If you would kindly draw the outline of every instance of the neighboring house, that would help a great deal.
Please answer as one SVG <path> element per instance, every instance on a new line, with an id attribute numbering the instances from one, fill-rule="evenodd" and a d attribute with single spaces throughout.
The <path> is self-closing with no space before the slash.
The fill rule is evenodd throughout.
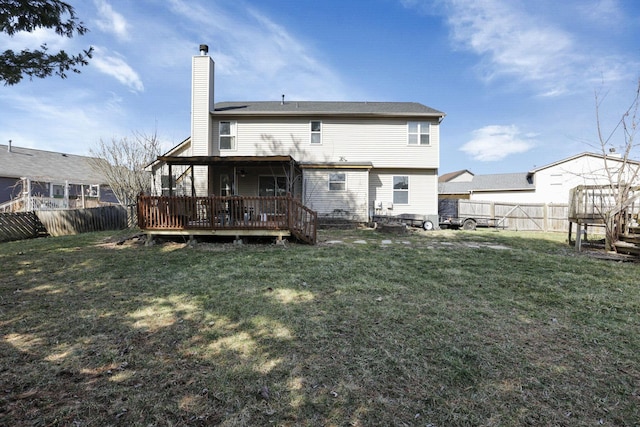
<path id="1" fill-rule="evenodd" d="M 97 206 L 101 203 L 118 203 L 103 176 L 91 169 L 89 157 L 18 147 L 10 145 L 0 145 L 0 211 L 15 211 L 76 208 Z"/>
<path id="2" fill-rule="evenodd" d="M 609 183 L 606 170 L 615 171 L 623 164 L 622 159 L 615 155 L 605 155 L 586 152 L 522 173 L 475 175 L 468 181 L 452 181 L 439 183 L 439 198 L 459 198 L 482 201 L 525 203 L 567 204 L 569 199 L 569 191 L 579 185 L 604 185 Z M 635 169 L 640 168 L 640 162 L 634 161 L 628 161 L 628 168 Z"/>
<path id="3" fill-rule="evenodd" d="M 282 100 L 214 103 L 214 63 L 207 53 L 208 49 L 203 45 L 199 56 L 193 56 L 192 107 L 192 136 L 150 165 L 154 178 L 154 195 L 227 196 L 278 196 L 290 194 L 322 217 L 337 217 L 365 223 L 373 215 L 419 214 L 437 222 L 438 175 L 440 135 L 439 125 L 446 114 L 421 104 L 412 102 L 323 102 Z"/>
<path id="4" fill-rule="evenodd" d="M 473 180 L 474 174 L 468 170 L 464 169 L 464 170 L 457 171 L 444 174 L 439 176 L 439 182 L 469 182 Z"/>

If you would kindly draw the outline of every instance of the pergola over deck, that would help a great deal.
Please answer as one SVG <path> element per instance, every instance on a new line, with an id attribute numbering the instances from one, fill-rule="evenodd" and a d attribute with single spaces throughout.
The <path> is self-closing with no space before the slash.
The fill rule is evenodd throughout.
<path id="1" fill-rule="evenodd" d="M 149 196 L 141 195 L 138 199 L 138 225 L 147 235 L 185 235 L 191 238 L 196 235 L 233 236 L 237 238 L 248 236 L 281 238 L 287 236 L 293 236 L 301 240 L 312 244 L 316 243 L 317 213 L 303 205 L 301 201 L 291 195 L 293 188 L 293 178 L 298 170 L 295 160 L 290 156 L 191 156 L 187 157 L 173 156 L 161 156 L 157 159 L 168 166 L 170 181 L 173 176 L 172 167 L 177 166 L 188 166 L 191 170 L 191 195 L 173 195 L 173 184 L 169 182 L 169 196 Z M 287 196 L 250 196 L 238 195 L 216 196 L 212 194 L 204 196 L 196 196 L 197 190 L 195 185 L 194 166 L 233 168 L 234 189 L 239 168 L 260 167 L 282 167 L 287 178 Z"/>
<path id="2" fill-rule="evenodd" d="M 165 163 L 168 167 L 169 172 L 168 175 L 170 180 L 173 179 L 173 166 L 190 166 L 191 174 L 191 195 L 195 197 L 196 193 L 194 171 L 193 166 L 205 166 L 209 168 L 222 167 L 234 168 L 233 181 L 237 181 L 237 174 L 238 168 L 253 166 L 268 167 L 278 167 L 286 171 L 287 181 L 287 192 L 292 193 L 293 187 L 292 178 L 299 169 L 296 161 L 289 155 L 282 156 L 159 156 L 158 161 Z M 169 195 L 173 196 L 173 186 L 171 182 L 169 184 Z"/>

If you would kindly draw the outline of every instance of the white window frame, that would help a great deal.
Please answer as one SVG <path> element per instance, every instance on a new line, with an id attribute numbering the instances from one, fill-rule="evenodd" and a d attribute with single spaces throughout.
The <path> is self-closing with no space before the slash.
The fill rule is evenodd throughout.
<path id="1" fill-rule="evenodd" d="M 235 121 L 231 121 L 225 120 L 227 121 L 220 121 L 218 124 L 218 147 L 220 151 L 235 151 L 237 148 L 236 123 Z M 222 137 L 230 138 L 230 148 L 222 148 Z M 222 129 L 223 123 L 229 123 L 229 134 L 222 134 Z"/>
<path id="2" fill-rule="evenodd" d="M 100 192 L 100 186 L 98 185 L 89 185 L 88 190 L 87 197 L 95 198 L 99 198 Z"/>
<path id="3" fill-rule="evenodd" d="M 333 192 L 346 191 L 347 187 L 347 174 L 343 172 L 329 172 L 328 177 L 328 191 Z M 337 185 L 342 184 L 342 188 L 332 188 L 332 183 L 334 186 Z M 331 179 L 333 178 L 342 175 L 343 179 L 341 180 Z"/>
<path id="4" fill-rule="evenodd" d="M 424 121 L 408 121 L 407 124 L 407 144 L 413 146 L 430 146 L 431 123 Z M 426 142 L 423 142 L 423 137 L 426 137 Z M 416 127 L 415 132 L 411 127 Z"/>
<path id="5" fill-rule="evenodd" d="M 410 179 L 409 175 L 392 175 L 392 199 L 394 205 L 409 205 L 410 203 L 409 193 L 410 189 Z M 406 178 L 407 188 L 405 189 L 395 189 L 396 183 L 396 178 Z M 396 201 L 396 192 L 401 193 L 399 192 L 406 193 L 406 202 L 400 202 Z"/>
<path id="6" fill-rule="evenodd" d="M 310 131 L 310 144 L 315 145 L 322 145 L 322 121 L 320 120 L 311 120 L 310 123 L 309 127 Z M 316 123 L 320 125 L 319 130 L 314 130 L 314 123 Z M 314 141 L 314 136 L 317 136 L 318 141 Z"/>
<path id="7" fill-rule="evenodd" d="M 50 188 L 51 188 L 50 198 L 65 198 L 67 191 L 66 187 L 67 188 L 66 184 L 62 183 L 52 183 Z M 61 190 L 61 194 L 56 194 L 56 190 Z"/>

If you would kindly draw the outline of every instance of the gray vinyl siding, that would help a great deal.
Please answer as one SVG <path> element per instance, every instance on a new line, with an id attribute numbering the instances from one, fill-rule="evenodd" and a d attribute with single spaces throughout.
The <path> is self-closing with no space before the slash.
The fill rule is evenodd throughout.
<path id="1" fill-rule="evenodd" d="M 320 218 L 327 217 L 343 218 L 359 222 L 368 222 L 368 170 L 364 169 L 353 170 L 337 169 L 306 169 L 303 174 L 304 190 L 303 203 L 311 209 L 317 211 Z M 329 191 L 329 174 L 334 172 L 346 174 L 346 189 L 338 191 Z"/>
<path id="2" fill-rule="evenodd" d="M 370 171 L 369 187 L 370 207 L 372 214 L 381 215 L 418 214 L 420 215 L 437 216 L 438 209 L 437 196 L 437 170 L 431 169 L 426 170 L 386 169 L 374 169 Z M 409 199 L 407 204 L 393 204 L 393 176 L 409 176 Z M 382 210 L 375 210 L 375 201 L 382 202 Z"/>
<path id="3" fill-rule="evenodd" d="M 302 162 L 335 162 L 339 161 L 360 162 L 372 162 L 375 168 L 439 168 L 439 124 L 433 120 L 431 127 L 430 146 L 408 146 L 407 141 L 407 123 L 410 119 L 359 118 L 354 119 L 312 117 L 300 118 L 234 118 L 226 117 L 222 119 L 214 116 L 212 144 L 214 151 L 218 149 L 218 124 L 220 120 L 236 121 L 236 150 L 224 151 L 218 154 L 245 156 L 291 155 L 295 160 Z M 322 144 L 310 144 L 310 123 L 313 119 L 322 121 Z"/>

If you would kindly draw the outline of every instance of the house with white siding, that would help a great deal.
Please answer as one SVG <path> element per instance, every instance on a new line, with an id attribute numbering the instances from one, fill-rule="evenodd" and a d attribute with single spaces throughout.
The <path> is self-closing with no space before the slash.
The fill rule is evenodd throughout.
<path id="1" fill-rule="evenodd" d="M 317 213 L 318 218 L 338 218 L 356 222 L 368 222 L 373 215 L 390 215 L 409 214 L 422 215 L 435 223 L 438 218 L 438 180 L 440 128 L 444 113 L 416 102 L 322 102 L 289 100 L 283 96 L 274 101 L 214 102 L 214 63 L 205 44 L 201 46 L 201 53 L 192 59 L 192 117 L 191 136 L 150 165 L 154 178 L 154 195 L 184 195 L 192 197 L 222 196 L 269 197 L 289 195 Z M 251 217 L 258 217 L 259 212 L 251 212 Z"/>
<path id="2" fill-rule="evenodd" d="M 458 177 L 458 173 L 449 173 L 442 176 L 439 183 L 439 198 L 455 198 L 485 201 L 527 204 L 568 204 L 570 190 L 580 185 L 607 185 L 617 181 L 618 172 L 625 169 L 621 175 L 637 181 L 639 176 L 640 162 L 633 160 L 623 160 L 620 155 L 613 153 L 606 155 L 596 153 L 585 152 L 521 173 L 491 174 L 481 175 L 464 174 L 467 178 L 462 180 L 456 179 L 444 181 L 444 177 Z M 609 172 L 613 174 L 612 178 L 608 177 Z"/>

